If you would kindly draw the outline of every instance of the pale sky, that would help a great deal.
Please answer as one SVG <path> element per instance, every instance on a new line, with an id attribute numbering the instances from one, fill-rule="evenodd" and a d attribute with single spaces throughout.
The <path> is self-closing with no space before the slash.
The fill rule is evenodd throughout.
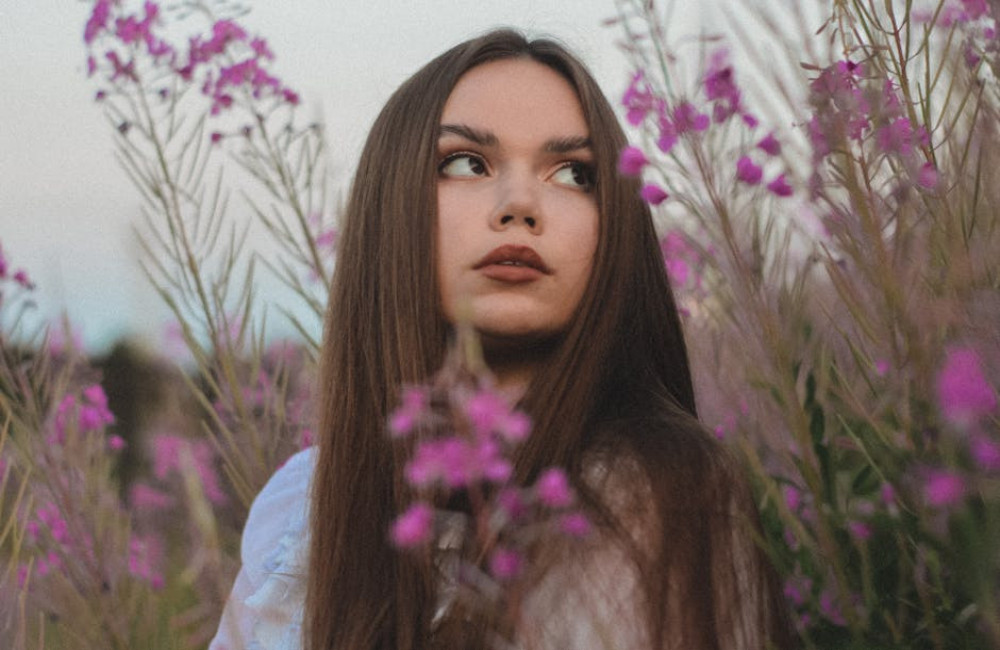
<path id="1" fill-rule="evenodd" d="M 85 77 L 82 32 L 91 3 L 65 0 L 0 0 L 0 69 L 5 86 L 0 99 L 0 242 L 13 267 L 25 267 L 37 283 L 38 319 L 54 320 L 65 310 L 91 350 L 100 350 L 119 337 L 131 334 L 153 344 L 160 339 L 169 316 L 137 266 L 139 251 L 130 227 L 138 222 L 139 196 L 112 157 L 113 139 L 100 107 L 92 101 L 95 86 Z M 560 38 L 581 55 L 614 101 L 628 82 L 624 56 L 614 46 L 620 31 L 600 24 L 616 12 L 613 0 L 519 0 L 484 2 L 449 0 L 420 1 L 250 0 L 252 12 L 241 22 L 268 40 L 277 57 L 274 72 L 301 94 L 306 111 L 325 122 L 337 178 L 346 183 L 372 119 L 392 91 L 427 60 L 458 42 L 495 26 L 511 26 Z M 273 282 L 261 281 L 262 297 L 279 290 Z M 280 317 L 272 313 L 270 323 L 278 326 Z"/>

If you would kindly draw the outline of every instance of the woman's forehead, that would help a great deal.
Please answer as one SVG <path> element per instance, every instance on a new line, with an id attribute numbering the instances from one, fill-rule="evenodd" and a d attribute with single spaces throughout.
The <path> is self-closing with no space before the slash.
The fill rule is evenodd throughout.
<path id="1" fill-rule="evenodd" d="M 513 58 L 493 61 L 474 67 L 461 76 L 446 101 L 441 120 L 441 124 L 459 124 L 482 129 L 507 131 L 511 130 L 544 131 L 549 137 L 555 133 L 562 137 L 587 136 L 588 127 L 579 99 L 573 87 L 560 73 L 548 66 L 528 58 Z"/>

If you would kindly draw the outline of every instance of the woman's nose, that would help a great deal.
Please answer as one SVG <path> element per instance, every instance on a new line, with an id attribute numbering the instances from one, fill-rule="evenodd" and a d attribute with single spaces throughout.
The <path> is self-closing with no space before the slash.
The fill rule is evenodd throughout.
<path id="1" fill-rule="evenodd" d="M 492 219 L 491 226 L 495 231 L 523 225 L 533 233 L 540 234 L 543 226 L 539 196 L 541 182 L 528 172 L 512 172 L 498 186 L 497 206 Z"/>

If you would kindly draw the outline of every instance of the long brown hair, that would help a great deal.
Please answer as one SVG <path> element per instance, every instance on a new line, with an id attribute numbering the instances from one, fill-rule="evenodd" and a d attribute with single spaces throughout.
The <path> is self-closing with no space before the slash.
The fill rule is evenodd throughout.
<path id="1" fill-rule="evenodd" d="M 534 419 L 534 431 L 515 462 L 518 479 L 529 482 L 545 465 L 565 466 L 604 526 L 620 531 L 614 511 L 580 478 L 589 457 L 629 458 L 641 468 L 641 486 L 652 496 L 651 557 L 638 558 L 652 647 L 722 648 L 746 641 L 747 647 L 762 647 L 766 637 L 783 647 L 785 629 L 773 574 L 741 526 L 755 510 L 737 470 L 699 425 L 682 331 L 648 208 L 639 198 L 637 181 L 618 176 L 615 161 L 626 140 L 611 107 L 584 66 L 558 43 L 500 30 L 460 44 L 428 63 L 394 93 L 376 120 L 363 151 L 346 210 L 326 324 L 321 373 L 321 434 L 312 496 L 311 549 L 305 630 L 309 650 L 414 650 L 431 647 L 430 622 L 435 602 L 435 580 L 427 562 L 392 550 L 386 540 L 390 521 L 413 497 L 402 479 L 403 453 L 385 435 L 385 422 L 402 385 L 426 381 L 443 363 L 450 328 L 442 316 L 435 272 L 437 135 L 443 106 L 458 79 L 472 67 L 502 58 L 523 57 L 551 67 L 568 79 L 579 97 L 592 139 L 601 230 L 590 282 L 572 322 L 529 387 L 521 405 Z"/>

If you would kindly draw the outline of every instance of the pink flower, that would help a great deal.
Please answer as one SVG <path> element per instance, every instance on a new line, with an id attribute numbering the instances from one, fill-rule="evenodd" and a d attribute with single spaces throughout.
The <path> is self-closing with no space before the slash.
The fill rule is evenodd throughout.
<path id="1" fill-rule="evenodd" d="M 1000 444 L 983 435 L 978 435 L 971 442 L 970 449 L 974 460 L 980 469 L 988 471 L 995 471 L 1000 470 Z"/>
<path id="2" fill-rule="evenodd" d="M 35 286 L 28 276 L 26 270 L 20 269 L 13 274 L 13 280 L 21 287 L 28 290 L 33 290 Z"/>
<path id="3" fill-rule="evenodd" d="M 98 34 L 106 28 L 111 8 L 111 0 L 98 0 L 95 4 L 84 30 L 84 42 L 89 45 L 95 40 Z"/>
<path id="4" fill-rule="evenodd" d="M 511 488 L 505 488 L 498 494 L 497 501 L 499 506 L 511 520 L 516 521 L 524 517 L 528 512 L 527 507 L 519 491 Z"/>
<path id="5" fill-rule="evenodd" d="M 723 122 L 741 110 L 741 94 L 735 82 L 733 69 L 728 63 L 728 52 L 724 50 L 718 50 L 712 55 L 704 83 L 706 96 L 709 100 L 714 102 L 713 111 L 713 119 L 718 123 Z"/>
<path id="6" fill-rule="evenodd" d="M 912 145 L 915 135 L 909 119 L 900 117 L 891 121 L 876 132 L 876 142 L 879 149 L 885 153 L 894 154 L 908 154 L 912 149 Z"/>
<path id="7" fill-rule="evenodd" d="M 819 601 L 820 610 L 823 616 L 832 623 L 839 626 L 846 626 L 846 621 L 839 606 L 835 600 L 831 589 L 826 589 L 820 594 Z"/>
<path id="8" fill-rule="evenodd" d="M 478 436 L 486 436 L 493 432 L 499 423 L 505 416 L 509 410 L 507 403 L 499 396 L 490 390 L 481 390 L 471 397 L 465 405 L 465 410 Z"/>
<path id="9" fill-rule="evenodd" d="M 880 498 L 884 505 L 891 506 L 895 504 L 896 498 L 895 489 L 891 483 L 884 483 L 880 489 Z"/>
<path id="10" fill-rule="evenodd" d="M 644 75 L 642 71 L 638 71 L 633 76 L 629 86 L 622 98 L 622 105 L 627 109 L 626 118 L 629 123 L 636 126 L 643 122 L 646 116 L 655 106 L 654 98 L 644 83 Z"/>
<path id="11" fill-rule="evenodd" d="M 120 451 L 125 448 L 126 444 L 125 440 L 121 436 L 117 435 L 111 435 L 108 440 L 108 446 L 111 451 Z"/>
<path id="12" fill-rule="evenodd" d="M 592 529 L 589 519 L 581 513 L 578 512 L 574 513 L 569 513 L 562 516 L 559 521 L 559 527 L 562 532 L 574 538 L 583 538 L 589 535 Z"/>
<path id="13" fill-rule="evenodd" d="M 129 499 L 132 507 L 140 511 L 150 510 L 153 511 L 163 510 L 172 507 L 175 501 L 173 497 L 167 493 L 142 483 L 136 483 L 131 488 L 129 492 Z"/>
<path id="14" fill-rule="evenodd" d="M 757 143 L 757 147 L 772 156 L 776 156 L 780 154 L 781 150 L 780 142 L 775 138 L 773 133 L 770 133 Z"/>
<path id="15" fill-rule="evenodd" d="M 918 185 L 927 189 L 933 189 L 937 187 L 939 180 L 939 175 L 936 167 L 930 161 L 923 164 L 918 172 L 917 179 Z"/>
<path id="16" fill-rule="evenodd" d="M 964 479 L 957 474 L 944 470 L 933 470 L 928 475 L 924 485 L 924 496 L 928 504 L 934 507 L 946 507 L 955 505 L 961 502 L 965 496 L 966 488 Z"/>
<path id="17" fill-rule="evenodd" d="M 984 376 L 978 355 L 974 350 L 967 348 L 953 348 L 948 351 L 944 366 L 938 375 L 937 384 L 938 404 L 946 419 L 957 425 L 966 425 L 993 411 L 997 405 L 996 394 Z"/>
<path id="18" fill-rule="evenodd" d="M 741 181 L 748 184 L 755 185 L 761 181 L 762 175 L 762 169 L 753 163 L 751 159 L 747 156 L 742 156 L 737 162 L 737 178 Z"/>
<path id="19" fill-rule="evenodd" d="M 975 20 L 985 16 L 989 15 L 989 7 L 987 4 L 986 0 L 961 0 L 965 15 L 966 20 Z"/>
<path id="20" fill-rule="evenodd" d="M 664 115 L 660 115 L 658 122 L 660 130 L 660 133 L 657 142 L 657 146 L 662 152 L 667 153 L 672 150 L 678 139 L 678 132 L 673 122 Z"/>
<path id="21" fill-rule="evenodd" d="M 880 359 L 875 362 L 875 368 L 877 376 L 884 377 L 888 373 L 890 369 L 890 362 L 884 359 Z"/>
<path id="22" fill-rule="evenodd" d="M 852 521 L 848 523 L 848 531 L 852 537 L 860 541 L 866 541 L 872 537 L 872 530 L 870 525 L 864 522 L 858 521 Z"/>
<path id="23" fill-rule="evenodd" d="M 704 131 L 709 126 L 710 121 L 708 116 L 697 111 L 691 103 L 687 102 L 682 102 L 673 110 L 673 123 L 677 134 L 683 134 L 689 132 L 697 132 Z"/>
<path id="24" fill-rule="evenodd" d="M 792 512 L 797 512 L 802 503 L 801 494 L 798 489 L 791 485 L 782 485 L 782 491 L 786 505 Z"/>
<path id="25" fill-rule="evenodd" d="M 629 176 L 636 176 L 640 174 L 642 170 L 649 162 L 642 150 L 634 146 L 627 146 L 621 153 L 618 167 L 620 172 L 624 175 Z"/>
<path id="26" fill-rule="evenodd" d="M 400 548 L 412 548 L 421 545 L 429 540 L 433 531 L 434 511 L 428 504 L 418 502 L 410 507 L 407 511 L 400 515 L 392 525 L 391 538 L 394 545 Z"/>
<path id="27" fill-rule="evenodd" d="M 493 551 L 490 560 L 490 572 L 497 580 L 504 581 L 514 578 L 520 573 L 523 562 L 521 555 L 513 550 L 500 547 Z"/>
<path id="28" fill-rule="evenodd" d="M 661 203 L 669 197 L 668 193 L 655 183 L 648 183 L 643 186 L 640 192 L 640 196 L 648 203 L 655 206 Z"/>
<path id="29" fill-rule="evenodd" d="M 785 179 L 785 174 L 781 174 L 767 184 L 767 190 L 779 197 L 787 197 L 793 195 L 793 189 L 788 184 Z"/>
<path id="30" fill-rule="evenodd" d="M 811 593 L 812 585 L 812 580 L 806 576 L 796 575 L 787 579 L 784 585 L 784 596 L 796 607 L 802 607 L 806 602 Z"/>
<path id="31" fill-rule="evenodd" d="M 565 473 L 559 468 L 550 468 L 542 473 L 537 482 L 535 487 L 539 500 L 548 507 L 557 508 L 569 506 L 573 501 L 573 493 Z"/>
<path id="32" fill-rule="evenodd" d="M 389 426 L 391 434 L 395 437 L 402 437 L 411 433 L 416 424 L 426 411 L 429 398 L 428 392 L 424 388 L 410 387 L 404 389 L 401 399 L 402 404 L 390 417 Z"/>

